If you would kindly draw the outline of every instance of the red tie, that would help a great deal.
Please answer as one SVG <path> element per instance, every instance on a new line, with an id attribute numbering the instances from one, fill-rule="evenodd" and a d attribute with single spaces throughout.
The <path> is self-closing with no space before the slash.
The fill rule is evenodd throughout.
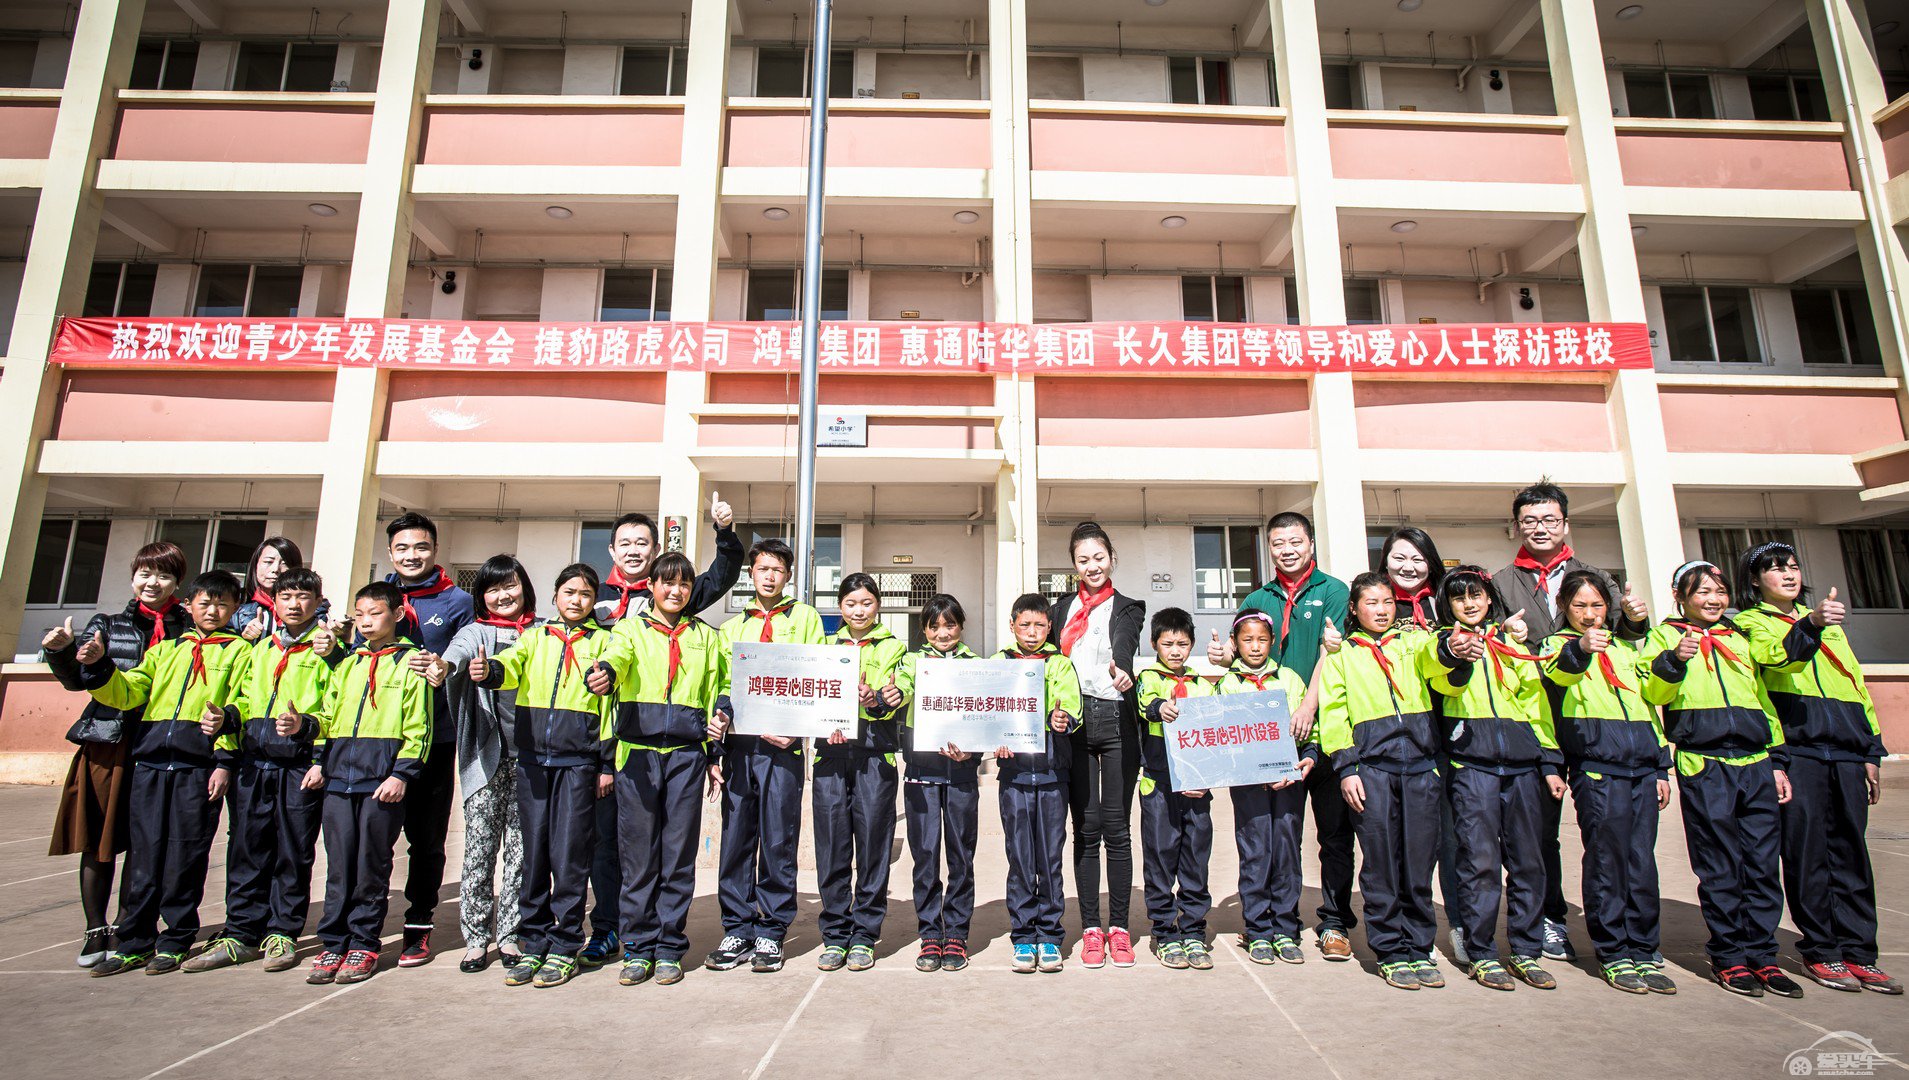
<path id="1" fill-rule="evenodd" d="M 620 589 L 621 597 L 614 611 L 614 618 L 620 620 L 625 617 L 631 600 L 636 593 L 649 590 L 651 586 L 649 577 L 635 582 L 628 581 L 619 569 L 613 569 L 604 584 Z"/>
<path id="2" fill-rule="evenodd" d="M 1397 637 L 1395 633 L 1376 639 L 1354 634 L 1344 640 L 1348 642 L 1370 650 L 1375 661 L 1381 670 L 1395 696 L 1400 691 L 1394 678 L 1391 660 L 1382 649 Z"/>
<path id="3" fill-rule="evenodd" d="M 1607 652 L 1599 652 L 1597 656 L 1600 669 L 1608 683 L 1620 690 L 1628 691 L 1632 689 L 1620 679 L 1616 672 L 1614 665 Z"/>
<path id="4" fill-rule="evenodd" d="M 1094 609 L 1112 598 L 1115 592 L 1112 582 L 1108 580 L 1100 589 L 1090 591 L 1084 584 L 1080 586 L 1076 605 L 1063 628 L 1061 638 L 1061 651 L 1069 656 L 1080 639 L 1086 632 L 1089 619 Z"/>
<path id="5" fill-rule="evenodd" d="M 1395 603 L 1410 606 L 1412 621 L 1425 630 L 1434 628 L 1435 622 L 1421 607 L 1421 603 L 1428 603 L 1432 591 L 1429 585 L 1422 586 L 1417 590 L 1409 592 L 1399 589 L 1395 584 L 1393 588 Z"/>
<path id="6" fill-rule="evenodd" d="M 1743 667 L 1743 661 L 1721 640 L 1722 636 L 1735 632 L 1726 627 L 1707 629 L 1698 627 L 1691 623 L 1671 621 L 1669 624 L 1684 631 L 1700 635 L 1700 653 L 1704 659 L 1707 670 L 1715 670 L 1712 653 L 1718 653 L 1731 662 Z"/>
<path id="7" fill-rule="evenodd" d="M 1245 681 L 1251 682 L 1259 690 L 1264 690 L 1266 680 L 1272 676 L 1271 672 L 1254 673 L 1243 671 L 1235 670 L 1235 674 Z"/>
<path id="8" fill-rule="evenodd" d="M 1513 562 L 1513 567 L 1534 572 L 1536 576 L 1535 587 L 1540 595 L 1549 598 L 1549 576 L 1561 565 L 1572 558 L 1574 553 L 1568 544 L 1562 546 L 1548 561 L 1541 562 L 1522 545 Z"/>
<path id="9" fill-rule="evenodd" d="M 176 596 L 170 598 L 157 609 L 149 608 L 143 603 L 138 604 L 139 613 L 151 619 L 153 624 L 147 643 L 148 648 L 156 645 L 166 637 L 165 624 L 165 615 L 178 605 L 179 601 Z"/>
<path id="10" fill-rule="evenodd" d="M 203 649 L 209 645 L 223 645 L 238 639 L 231 636 L 220 634 L 205 635 L 194 633 L 185 638 L 191 643 L 191 662 L 186 687 L 190 689 L 195 679 L 209 682 L 209 676 L 203 662 Z"/>
<path id="11" fill-rule="evenodd" d="M 1176 700 L 1185 699 L 1189 694 L 1189 685 L 1196 676 L 1189 674 L 1174 674 L 1169 672 L 1164 674 L 1173 684 L 1172 698 Z"/>
<path id="12" fill-rule="evenodd" d="M 763 624 L 759 639 L 760 642 L 767 643 L 774 641 L 774 634 L 772 621 L 775 616 L 789 612 L 795 603 L 791 600 L 783 603 L 772 609 L 760 609 L 755 613 L 761 616 Z"/>
<path id="13" fill-rule="evenodd" d="M 576 672 L 576 662 L 574 645 L 586 637 L 590 632 L 588 627 L 579 627 L 570 635 L 552 625 L 546 623 L 546 631 L 564 644 L 560 664 L 560 681 L 564 670 Z"/>
<path id="14" fill-rule="evenodd" d="M 1286 592 L 1279 636 L 1279 642 L 1282 652 L 1289 632 L 1292 615 L 1301 594 L 1307 586 L 1317 567 L 1316 560 L 1308 563 L 1303 572 L 1295 578 L 1289 578 L 1284 573 L 1276 571 L 1276 577 Z"/>
<path id="15" fill-rule="evenodd" d="M 275 695 L 283 674 L 292 656 L 297 653 L 310 650 L 312 646 L 309 641 L 295 643 L 285 647 L 275 667 L 272 678 L 272 687 Z"/>
<path id="16" fill-rule="evenodd" d="M 357 655 L 369 657 L 371 661 L 367 672 L 366 683 L 366 701 L 371 707 L 376 708 L 377 671 L 378 662 L 382 657 L 399 652 L 402 646 L 392 645 L 379 650 L 359 649 Z"/>
<path id="17" fill-rule="evenodd" d="M 1824 642 L 1819 646 L 1818 653 L 1828 660 L 1833 667 L 1847 680 L 1853 684 L 1857 683 L 1855 677 L 1829 647 L 1828 642 Z M 1793 616 L 1785 615 L 1770 608 L 1766 605 L 1763 609 L 1787 625 L 1794 625 L 1797 620 Z"/>
<path id="18" fill-rule="evenodd" d="M 1488 632 L 1478 636 L 1483 638 L 1492 661 L 1495 680 L 1501 685 L 1507 685 L 1504 675 L 1504 658 L 1542 663 L 1543 657 L 1520 652 L 1497 634 Z"/>
<path id="19" fill-rule="evenodd" d="M 646 624 L 656 631 L 665 635 L 668 641 L 668 668 L 664 701 L 669 702 L 673 691 L 673 684 L 679 670 L 682 658 L 680 638 L 690 625 L 690 620 L 686 618 L 680 619 L 674 627 L 668 627 L 653 619 L 645 618 Z"/>

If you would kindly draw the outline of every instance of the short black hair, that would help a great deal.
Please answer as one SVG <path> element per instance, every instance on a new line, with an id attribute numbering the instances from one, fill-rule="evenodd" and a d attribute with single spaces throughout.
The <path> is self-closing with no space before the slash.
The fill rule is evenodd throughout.
<path id="1" fill-rule="evenodd" d="M 439 536 L 437 526 L 429 517 L 415 511 L 407 511 L 391 521 L 385 530 L 388 541 L 393 540 L 401 532 L 413 530 L 422 530 L 428 533 L 433 543 L 436 544 Z"/>
<path id="2" fill-rule="evenodd" d="M 576 562 L 565 567 L 557 574 L 553 590 L 560 589 L 565 583 L 575 578 L 582 578 L 590 587 L 593 596 L 601 590 L 601 581 L 594 567 L 584 562 Z"/>
<path id="3" fill-rule="evenodd" d="M 471 591 L 481 612 L 490 611 L 484 596 L 488 591 L 515 578 L 521 585 L 523 598 L 521 610 L 526 613 L 534 613 L 536 609 L 536 596 L 527 571 L 520 561 L 511 554 L 498 554 L 487 559 L 478 569 Z"/>
<path id="4" fill-rule="evenodd" d="M 1702 584 L 1705 577 L 1713 579 L 1728 595 L 1730 586 L 1721 569 L 1707 562 L 1696 562 L 1686 567 L 1677 577 L 1673 585 L 1673 590 L 1676 596 L 1688 600 Z"/>
<path id="5" fill-rule="evenodd" d="M 324 594 L 321 576 L 308 567 L 297 566 L 289 568 L 281 572 L 272 589 L 274 595 L 289 591 L 304 591 L 320 597 Z"/>
<path id="6" fill-rule="evenodd" d="M 1560 625 L 1564 625 L 1565 613 L 1579 591 L 1586 586 L 1592 586 L 1607 607 L 1606 626 L 1612 625 L 1617 602 L 1603 575 L 1596 570 L 1581 569 L 1568 572 L 1561 581 L 1557 597 Z"/>
<path id="7" fill-rule="evenodd" d="M 657 525 L 649 515 L 638 512 L 631 512 L 623 515 L 614 521 L 611 532 L 611 543 L 614 544 L 616 535 L 626 526 L 639 526 L 647 529 L 650 534 L 653 545 L 658 542 L 659 536 Z"/>
<path id="8" fill-rule="evenodd" d="M 1193 619 L 1189 612 L 1179 607 L 1168 607 L 1157 611 L 1152 617 L 1150 627 L 1150 641 L 1156 645 L 1164 634 L 1172 632 L 1185 633 L 1191 640 L 1195 630 Z"/>
<path id="9" fill-rule="evenodd" d="M 1111 539 L 1103 527 L 1094 521 L 1083 521 L 1076 525 L 1070 535 L 1068 548 L 1070 561 L 1081 542 L 1099 542 L 1107 551 L 1111 560 L 1117 556 Z"/>
<path id="10" fill-rule="evenodd" d="M 1515 520 L 1523 509 L 1532 505 L 1547 503 L 1555 503 L 1558 507 L 1561 518 L 1569 519 L 1569 499 L 1565 492 L 1558 486 L 1546 478 L 1524 488 L 1515 495 L 1512 506 L 1512 516 Z"/>
<path id="11" fill-rule="evenodd" d="M 1023 594 L 1016 598 L 1011 608 L 1010 620 L 1016 620 L 1022 613 L 1033 612 L 1038 612 L 1044 616 L 1049 616 L 1049 605 L 1046 599 L 1042 594 L 1033 592 Z"/>
<path id="12" fill-rule="evenodd" d="M 779 538 L 765 538 L 754 543 L 748 550 L 744 563 L 745 569 L 753 569 L 760 555 L 768 555 L 782 561 L 786 569 L 794 570 L 795 556 L 789 544 Z"/>
<path id="13" fill-rule="evenodd" d="M 1769 570 L 1779 568 L 1795 559 L 1800 567 L 1800 557 L 1792 545 L 1779 541 L 1769 541 L 1746 550 L 1739 559 L 1737 570 L 1738 579 L 1736 605 L 1741 610 L 1750 610 L 1764 602 L 1760 581 L 1761 574 Z M 1799 600 L 1806 598 L 1811 590 L 1805 584 L 1799 594 Z"/>
<path id="14" fill-rule="evenodd" d="M 846 575 L 838 585 L 837 596 L 838 603 L 856 591 L 867 591 L 876 598 L 879 606 L 881 594 L 878 584 L 870 574 L 858 571 Z"/>
<path id="15" fill-rule="evenodd" d="M 228 601 L 236 604 L 240 599 L 242 587 L 238 578 L 228 571 L 215 569 L 201 573 L 191 581 L 184 592 L 185 599 L 190 600 L 202 594 L 207 595 L 216 600 Z"/>
<path id="16" fill-rule="evenodd" d="M 390 582 L 374 581 L 361 586 L 354 595 L 354 606 L 357 601 L 368 599 L 380 601 L 396 612 L 401 610 L 404 604 L 403 592 Z"/>
<path id="17" fill-rule="evenodd" d="M 1348 607 L 1345 615 L 1348 631 L 1359 624 L 1356 617 L 1357 605 L 1363 593 L 1374 588 L 1383 589 L 1389 597 L 1392 593 L 1392 588 L 1388 577 L 1381 571 L 1368 571 L 1355 576 L 1348 585 Z"/>
<path id="18" fill-rule="evenodd" d="M 958 599 L 948 593 L 937 593 L 929 598 L 922 608 L 921 617 L 923 627 L 930 627 L 944 620 L 953 622 L 957 627 L 965 627 L 966 618 L 964 610 Z"/>
<path id="19" fill-rule="evenodd" d="M 693 584 L 697 578 L 694 564 L 687 556 L 680 552 L 665 552 L 655 560 L 650 571 L 650 580 L 652 584 Z"/>
<path id="20" fill-rule="evenodd" d="M 1443 626 L 1458 626 L 1453 602 L 1475 591 L 1483 592 L 1488 599 L 1487 621 L 1502 620 L 1509 613 L 1498 590 L 1492 582 L 1488 572 L 1476 565 L 1460 565 L 1447 573 L 1435 595 L 1437 617 Z"/>
<path id="21" fill-rule="evenodd" d="M 1275 530 L 1296 527 L 1303 528 L 1305 534 L 1310 541 L 1315 539 L 1314 527 L 1310 518 L 1303 514 L 1292 511 L 1288 511 L 1277 514 L 1270 518 L 1267 524 L 1267 530 L 1269 534 Z"/>

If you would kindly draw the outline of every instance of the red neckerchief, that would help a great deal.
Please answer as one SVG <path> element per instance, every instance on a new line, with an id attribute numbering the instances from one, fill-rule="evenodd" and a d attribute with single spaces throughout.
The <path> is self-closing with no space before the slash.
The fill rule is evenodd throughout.
<path id="1" fill-rule="evenodd" d="M 1857 684 L 1855 677 L 1829 647 L 1827 642 L 1822 642 L 1817 652 L 1826 658 L 1841 675 L 1853 685 Z M 1787 625 L 1794 625 L 1797 621 L 1794 616 L 1781 613 L 1766 603 L 1759 607 Z"/>
<path id="2" fill-rule="evenodd" d="M 547 633 L 564 644 L 559 667 L 559 680 L 566 669 L 573 673 L 577 671 L 574 645 L 589 635 L 591 627 L 585 626 L 576 627 L 573 634 L 567 634 L 554 623 L 544 625 Z"/>
<path id="3" fill-rule="evenodd" d="M 614 610 L 613 618 L 620 620 L 626 616 L 629 604 L 635 594 L 651 590 L 650 578 L 646 577 L 634 582 L 629 581 L 619 568 L 613 568 L 605 581 L 605 586 L 617 588 L 620 592 L 620 598 Z"/>
<path id="4" fill-rule="evenodd" d="M 275 598 L 265 590 L 255 586 L 251 599 L 253 603 L 257 604 L 267 613 L 271 613 L 275 618 Z"/>
<path id="5" fill-rule="evenodd" d="M 1431 629 L 1437 624 L 1430 613 L 1421 609 L 1421 603 L 1429 601 L 1432 590 L 1428 583 L 1410 592 L 1401 589 L 1396 585 L 1392 586 L 1395 603 L 1409 605 L 1413 622 L 1423 629 Z"/>
<path id="6" fill-rule="evenodd" d="M 1110 577 L 1102 587 L 1096 590 L 1089 590 L 1084 583 L 1079 586 L 1076 605 L 1063 628 L 1061 636 L 1061 652 L 1070 656 L 1081 637 L 1085 636 L 1090 616 L 1094 609 L 1111 599 L 1116 592 Z"/>
<path id="7" fill-rule="evenodd" d="M 1536 575 L 1535 585 L 1539 595 L 1549 598 L 1549 588 L 1548 579 L 1556 568 L 1573 557 L 1574 553 L 1568 544 L 1563 544 L 1549 561 L 1541 562 L 1522 545 L 1512 563 L 1515 568 L 1533 571 Z"/>
<path id="8" fill-rule="evenodd" d="M 745 612 L 745 619 L 752 615 L 761 616 L 763 623 L 759 638 L 761 643 L 769 643 L 774 641 L 773 617 L 791 611 L 795 603 L 794 599 L 786 599 L 772 608 L 762 608 L 759 600 L 754 602 L 758 605 L 754 610 Z"/>
<path id="9" fill-rule="evenodd" d="M 424 598 L 440 594 L 455 587 L 455 583 L 442 568 L 434 565 L 432 569 L 435 573 L 434 577 L 417 585 L 404 585 L 401 580 L 397 585 L 403 597 L 402 607 L 405 618 L 422 633 L 422 623 L 413 604 L 413 598 Z"/>
<path id="10" fill-rule="evenodd" d="M 1492 661 L 1494 679 L 1501 685 L 1511 685 L 1505 680 L 1504 660 L 1508 659 L 1542 663 L 1543 657 L 1522 652 L 1513 646 L 1499 632 L 1466 630 L 1461 628 L 1458 632 L 1481 637 L 1485 642 L 1488 654 Z"/>
<path id="11" fill-rule="evenodd" d="M 1610 658 L 1607 650 L 1595 653 L 1599 668 L 1608 683 L 1618 690 L 1628 691 L 1632 690 L 1618 675 L 1614 665 Z M 1582 635 L 1580 635 L 1580 647 L 1582 647 Z"/>
<path id="12" fill-rule="evenodd" d="M 151 619 L 154 625 L 148 637 L 147 646 L 149 649 L 165 639 L 165 616 L 180 603 L 174 595 L 157 609 L 150 608 L 142 602 L 137 603 L 137 611 L 142 615 Z"/>
<path id="13" fill-rule="evenodd" d="M 203 662 L 203 649 L 209 645 L 225 645 L 239 639 L 235 636 L 216 631 L 209 634 L 199 632 L 195 630 L 182 635 L 182 640 L 189 642 L 191 649 L 191 658 L 186 688 L 193 686 L 194 678 L 209 682 L 209 676 Z"/>
<path id="14" fill-rule="evenodd" d="M 502 629 L 515 629 L 521 633 L 530 627 L 535 620 L 534 612 L 527 611 L 515 618 L 503 617 L 488 611 L 475 619 L 476 623 Z"/>
<path id="15" fill-rule="evenodd" d="M 1705 661 L 1706 669 L 1714 671 L 1715 667 L 1712 657 L 1713 652 L 1719 653 L 1729 661 L 1740 666 L 1745 666 L 1743 661 L 1720 639 L 1724 636 L 1736 633 L 1734 629 L 1721 623 L 1715 624 L 1709 628 L 1703 628 L 1686 621 L 1666 620 L 1667 624 L 1689 633 L 1697 633 L 1700 637 L 1700 653 Z"/>
<path id="16" fill-rule="evenodd" d="M 1252 683 L 1257 690 L 1266 690 L 1266 681 L 1277 674 L 1278 670 L 1276 665 L 1266 670 L 1256 673 L 1236 667 L 1231 669 L 1231 673 L 1236 675 L 1245 681 Z"/>
<path id="17" fill-rule="evenodd" d="M 681 617 L 674 627 L 666 626 L 656 619 L 646 616 L 642 619 L 650 628 L 665 635 L 668 641 L 668 666 L 664 702 L 669 702 L 673 689 L 674 680 L 678 673 L 682 657 L 680 638 L 692 622 L 688 617 Z"/>
<path id="18" fill-rule="evenodd" d="M 281 679 L 293 655 L 297 653 L 311 650 L 313 646 L 310 641 L 302 641 L 284 646 L 282 653 L 275 667 L 272 678 L 272 687 L 275 694 Z"/>
<path id="19" fill-rule="evenodd" d="M 366 701 L 371 707 L 376 708 L 377 670 L 378 662 L 382 657 L 399 652 L 403 647 L 397 643 L 383 648 L 375 650 L 364 648 L 357 649 L 357 656 L 370 657 L 371 661 L 367 672 L 366 687 Z"/>
<path id="20" fill-rule="evenodd" d="M 1360 646 L 1370 650 L 1376 663 L 1384 675 L 1394 695 L 1398 694 L 1399 688 L 1394 678 L 1391 660 L 1383 651 L 1384 647 L 1397 638 L 1397 633 L 1390 633 L 1378 638 L 1367 637 L 1358 632 L 1344 638 L 1346 642 Z"/>
<path id="21" fill-rule="evenodd" d="M 1308 562 L 1302 573 L 1295 577 L 1289 577 L 1282 571 L 1275 571 L 1276 579 L 1286 592 L 1278 641 L 1282 651 L 1289 632 L 1291 617 L 1300 595 L 1308 585 L 1317 568 L 1317 563 L 1315 559 Z"/>
<path id="22" fill-rule="evenodd" d="M 1003 650 L 1008 653 L 1010 658 L 1017 659 L 1044 659 L 1048 654 L 1039 650 L 1030 652 L 1021 650 L 1017 648 Z"/>

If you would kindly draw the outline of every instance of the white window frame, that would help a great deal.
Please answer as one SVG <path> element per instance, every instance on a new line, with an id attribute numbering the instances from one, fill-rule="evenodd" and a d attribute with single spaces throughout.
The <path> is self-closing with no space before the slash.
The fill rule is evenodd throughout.
<path id="1" fill-rule="evenodd" d="M 655 319 L 659 294 L 660 275 L 671 270 L 667 267 L 618 267 L 608 268 L 599 276 L 596 300 L 597 321 L 606 321 L 603 307 L 608 277 L 612 273 L 650 273 L 649 308 L 651 320 L 627 320 L 634 322 L 651 321 L 664 321 Z"/>
<path id="2" fill-rule="evenodd" d="M 1769 366 L 1771 362 L 1770 350 L 1767 345 L 1755 286 L 1739 284 L 1719 284 L 1680 282 L 1662 282 L 1657 285 L 1659 292 L 1659 311 L 1663 310 L 1662 289 L 1701 289 L 1705 313 L 1705 326 L 1711 354 L 1708 359 L 1681 359 L 1667 356 L 1666 363 L 1689 365 L 1715 365 L 1721 367 L 1725 362 L 1720 359 L 1715 324 L 1715 316 L 1710 294 L 1711 288 L 1741 290 L 1746 293 L 1746 306 L 1759 355 L 1744 363 L 1733 361 L 1727 362 L 1739 369 L 1755 366 Z M 1668 332 L 1669 317 L 1665 314 L 1665 349 L 1669 349 Z"/>
<path id="3" fill-rule="evenodd" d="M 84 523 L 99 523 L 107 525 L 110 539 L 111 518 L 89 517 L 81 515 L 68 515 L 54 514 L 45 516 L 45 521 L 64 521 L 69 525 L 55 602 L 24 603 L 25 610 L 54 610 L 69 607 L 97 605 L 99 592 L 97 588 L 93 597 L 85 600 L 71 599 L 66 594 L 71 578 L 74 550 L 80 525 Z M 100 587 L 104 587 L 104 568 L 102 564 Z"/>
<path id="4" fill-rule="evenodd" d="M 1255 585 L 1260 580 L 1263 539 L 1259 525 L 1225 521 L 1195 522 L 1191 523 L 1190 540 L 1202 529 L 1222 529 L 1221 544 L 1222 564 L 1219 568 L 1230 596 L 1236 572 L 1241 569 L 1232 564 L 1233 530 L 1248 530 L 1252 535 L 1252 549 L 1255 554 L 1255 565 L 1245 568 L 1248 572 L 1249 585 Z M 1237 611 L 1239 600 L 1235 599 L 1219 607 L 1204 607 L 1201 578 L 1204 568 L 1198 563 L 1197 542 L 1194 547 L 1192 567 L 1193 596 L 1192 600 L 1194 615 Z"/>
<path id="5" fill-rule="evenodd" d="M 628 54 L 631 49 L 665 49 L 668 55 L 666 63 L 665 97 L 684 97 L 684 89 L 679 89 L 679 84 L 686 83 L 687 71 L 686 48 L 679 45 L 657 44 L 653 45 L 626 45 L 619 49 L 616 76 L 616 85 L 620 96 L 645 96 L 641 95 L 622 95 L 621 90 Z"/>

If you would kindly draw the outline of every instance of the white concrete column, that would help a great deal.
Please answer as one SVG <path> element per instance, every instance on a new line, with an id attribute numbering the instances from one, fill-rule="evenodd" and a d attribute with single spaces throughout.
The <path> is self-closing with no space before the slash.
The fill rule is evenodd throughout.
<path id="1" fill-rule="evenodd" d="M 1029 161 L 1026 0 L 989 0 L 987 53 L 990 108 L 993 272 L 990 276 L 993 319 L 1004 322 L 1031 322 L 1033 317 L 1030 165 Z M 1033 377 L 1017 375 L 995 379 L 995 402 L 1003 414 L 998 433 L 1005 459 L 995 484 L 996 609 L 1005 612 L 1017 595 L 1035 589 L 1039 568 L 1037 530 L 1038 455 L 1036 437 L 1036 397 Z"/>

